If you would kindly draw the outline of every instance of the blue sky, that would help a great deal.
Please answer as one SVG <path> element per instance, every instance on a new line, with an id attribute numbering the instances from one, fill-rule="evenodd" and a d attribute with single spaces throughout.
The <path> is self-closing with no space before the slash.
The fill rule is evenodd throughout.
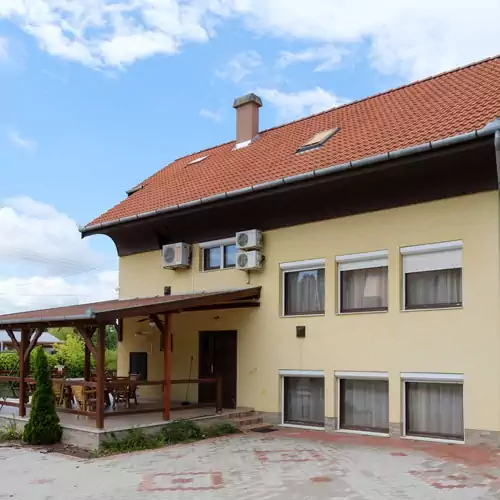
<path id="1" fill-rule="evenodd" d="M 81 243 L 75 223 L 84 224 L 124 198 L 125 191 L 179 156 L 235 138 L 233 99 L 251 90 L 262 96 L 261 127 L 266 128 L 500 52 L 500 43 L 497 34 L 500 3 L 492 0 L 435 2 L 382 0 L 374 6 L 370 1 L 292 0 L 82 0 L 76 3 L 58 0 L 5 0 L 0 3 L 0 311 L 106 298 L 115 295 L 117 262 L 114 247 L 105 237 L 93 237 Z"/>

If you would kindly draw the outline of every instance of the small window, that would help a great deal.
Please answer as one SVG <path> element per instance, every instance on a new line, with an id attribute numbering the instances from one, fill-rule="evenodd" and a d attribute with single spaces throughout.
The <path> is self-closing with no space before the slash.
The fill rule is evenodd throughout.
<path id="1" fill-rule="evenodd" d="M 324 377 L 286 376 L 283 379 L 283 400 L 284 404 L 283 413 L 283 423 L 288 424 L 324 427 L 325 415 L 324 386 Z"/>
<path id="2" fill-rule="evenodd" d="M 421 381 L 404 381 L 405 419 L 405 435 L 419 437 L 443 438 L 445 439 L 464 440 L 463 401 L 463 382 L 445 383 Z"/>
<path id="3" fill-rule="evenodd" d="M 367 253 L 346 255 L 337 257 L 339 276 L 339 313 L 383 311 L 388 311 L 388 255 L 387 250 Z"/>
<path id="4" fill-rule="evenodd" d="M 303 262 L 282 264 L 281 266 L 283 275 L 283 312 L 284 316 L 308 315 L 323 314 L 325 309 L 325 271 L 323 258 L 316 261 L 307 261 Z"/>
<path id="5" fill-rule="evenodd" d="M 389 433 L 389 398 L 388 393 L 389 387 L 388 380 L 339 378 L 339 429 L 352 430 L 382 433 Z"/>
<path id="6" fill-rule="evenodd" d="M 204 155 L 206 156 L 199 157 L 190 161 L 187 165 L 190 165 L 198 163 L 204 160 L 208 157 L 208 155 Z"/>
<path id="7" fill-rule="evenodd" d="M 403 263 L 404 282 L 403 303 L 404 310 L 458 307 L 462 306 L 462 241 L 401 248 Z"/>
<path id="8" fill-rule="evenodd" d="M 202 251 L 203 271 L 222 269 L 236 268 L 236 245 L 234 239 L 227 240 L 222 240 L 200 244 Z"/>
<path id="9" fill-rule="evenodd" d="M 334 135 L 341 129 L 337 127 L 337 128 L 328 129 L 317 133 L 301 146 L 297 149 L 296 153 L 299 153 L 318 148 L 322 146 L 325 143 Z"/>

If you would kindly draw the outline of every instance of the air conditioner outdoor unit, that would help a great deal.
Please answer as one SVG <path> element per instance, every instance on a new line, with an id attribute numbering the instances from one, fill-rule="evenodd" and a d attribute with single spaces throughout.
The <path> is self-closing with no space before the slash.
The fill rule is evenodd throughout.
<path id="1" fill-rule="evenodd" d="M 190 266 L 191 248 L 189 244 L 180 242 L 178 243 L 164 245 L 162 249 L 162 255 L 163 267 L 171 269 L 182 268 L 187 268 Z"/>
<path id="2" fill-rule="evenodd" d="M 262 236 L 262 232 L 256 229 L 251 230 L 243 231 L 236 233 L 236 248 L 240 250 L 258 250 L 262 248 L 263 239 Z"/>
<path id="3" fill-rule="evenodd" d="M 262 253 L 256 249 L 251 251 L 238 251 L 236 259 L 236 268 L 242 270 L 259 270 L 262 268 L 263 258 Z"/>

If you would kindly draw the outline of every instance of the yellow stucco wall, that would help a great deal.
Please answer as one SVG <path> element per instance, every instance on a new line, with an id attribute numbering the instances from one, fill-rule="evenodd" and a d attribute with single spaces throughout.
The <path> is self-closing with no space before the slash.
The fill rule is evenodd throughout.
<path id="1" fill-rule="evenodd" d="M 401 385 L 399 376 L 402 371 L 457 373 L 465 373 L 464 393 L 465 427 L 471 429 L 500 430 L 500 357 L 498 192 L 479 194 L 330 220 L 265 232 L 264 238 L 265 270 L 251 275 L 251 285 L 262 285 L 261 307 L 255 310 L 206 312 L 176 315 L 173 324 L 174 346 L 174 379 L 188 376 L 190 356 L 194 356 L 194 377 L 197 373 L 197 331 L 202 330 L 238 329 L 238 405 L 268 412 L 280 412 L 279 369 L 325 370 L 326 417 L 336 416 L 333 372 L 337 370 L 389 372 L 390 390 L 390 422 L 401 422 Z M 401 263 L 399 247 L 452 240 L 463 240 L 463 309 L 401 312 Z M 162 295 L 164 285 L 172 285 L 172 293 L 195 290 L 222 289 L 247 285 L 247 274 L 236 270 L 200 272 L 198 247 L 193 248 L 194 263 L 191 269 L 175 271 L 161 269 L 160 251 L 126 257 L 120 260 L 120 297 Z M 336 255 L 388 249 L 389 255 L 389 312 L 342 315 L 336 314 Z M 319 317 L 280 318 L 280 263 L 314 258 L 326 258 L 326 314 Z M 123 343 L 119 348 L 118 364 L 120 373 L 128 372 L 128 351 L 150 349 L 149 379 L 162 378 L 162 354 L 159 350 L 159 338 L 134 335 L 134 325 L 126 323 Z M 295 325 L 306 325 L 306 339 L 296 339 Z M 183 388 L 174 388 L 174 398 L 184 399 Z M 190 400 L 197 397 L 195 387 L 190 393 Z"/>

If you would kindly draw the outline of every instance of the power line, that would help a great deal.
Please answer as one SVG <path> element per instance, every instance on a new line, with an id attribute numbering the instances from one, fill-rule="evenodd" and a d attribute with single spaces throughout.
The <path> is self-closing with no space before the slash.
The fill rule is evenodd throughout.
<path id="1" fill-rule="evenodd" d="M 61 276 L 55 276 L 55 277 L 64 279 L 70 277 L 72 277 L 92 272 L 97 270 L 104 269 L 103 265 L 98 267 L 90 268 L 90 269 Z M 33 283 L 27 282 L 29 283 L 24 283 L 14 285 L 17 287 L 34 285 L 33 284 Z M 109 271 L 114 272 L 118 272 L 118 270 L 114 269 L 113 270 L 109 270 Z"/>

